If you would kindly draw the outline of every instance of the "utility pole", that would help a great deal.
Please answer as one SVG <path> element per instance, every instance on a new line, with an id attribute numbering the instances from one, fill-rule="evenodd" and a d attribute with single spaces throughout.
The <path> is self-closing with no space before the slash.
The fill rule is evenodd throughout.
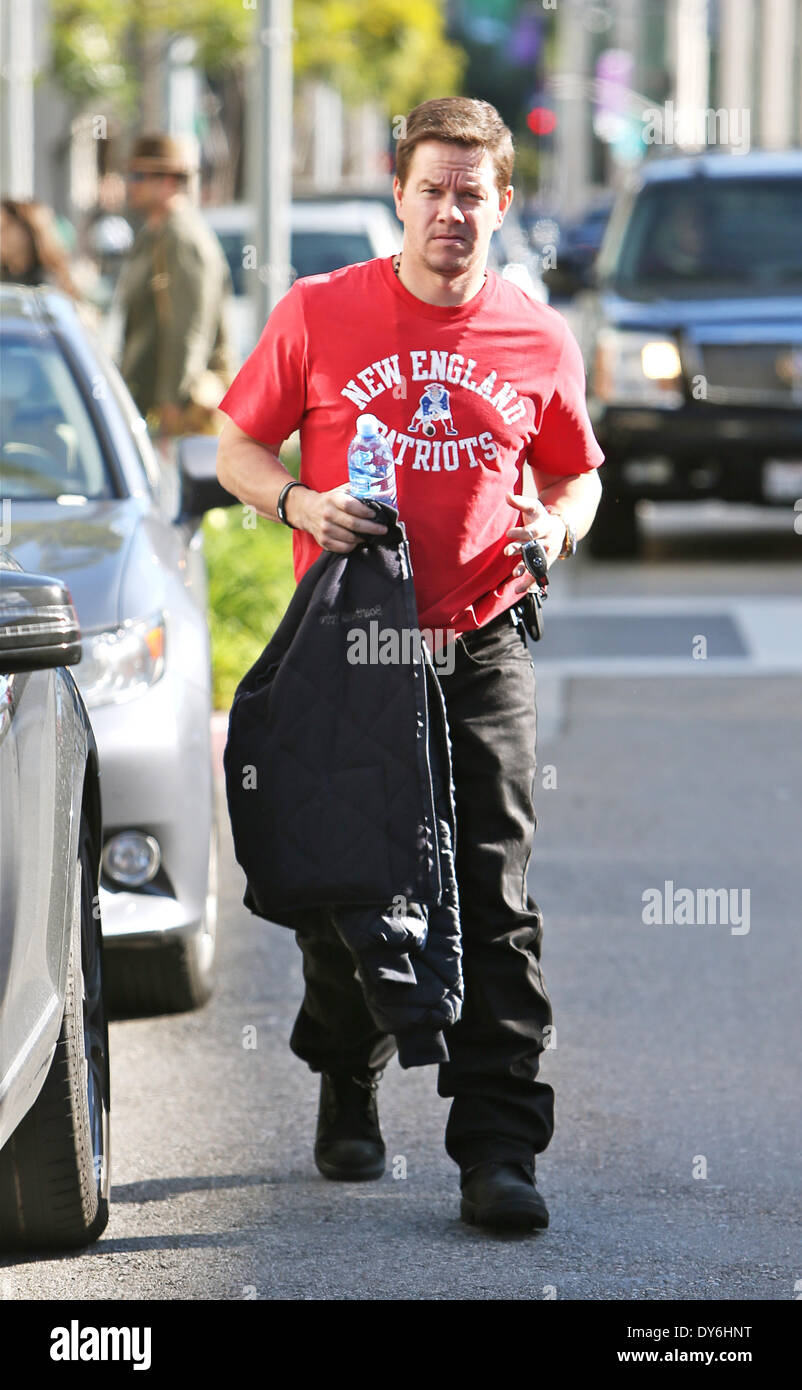
<path id="1" fill-rule="evenodd" d="M 250 187 L 247 201 L 253 206 L 256 217 L 256 248 L 260 271 L 253 279 L 252 291 L 255 296 L 256 320 L 259 333 L 270 312 L 290 285 L 290 210 L 292 179 L 292 0 L 259 0 L 258 29 L 255 36 L 259 53 L 250 70 L 251 83 L 249 107 L 249 147 L 248 168 Z"/>
<path id="2" fill-rule="evenodd" d="M 552 171 L 557 204 L 562 216 L 567 218 L 576 214 L 584 206 L 591 181 L 591 129 L 589 92 L 591 80 L 591 36 L 585 21 L 587 6 L 586 0 L 561 0 L 556 13 L 557 33 L 557 74 L 562 80 L 557 94 L 565 98 L 557 102 L 558 116 Z"/>
<path id="3" fill-rule="evenodd" d="M 21 4 L 12 0 L 0 0 L 0 126 L 2 130 L 0 149 L 0 184 L 5 195 L 21 199 L 32 198 L 34 193 L 34 105 L 33 88 L 34 66 L 34 13 L 32 4 Z"/>

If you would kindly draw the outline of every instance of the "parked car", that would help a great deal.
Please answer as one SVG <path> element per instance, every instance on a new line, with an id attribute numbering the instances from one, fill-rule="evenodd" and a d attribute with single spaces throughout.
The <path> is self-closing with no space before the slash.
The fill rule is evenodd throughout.
<path id="1" fill-rule="evenodd" d="M 599 250 L 612 212 L 613 198 L 606 195 L 602 200 L 587 207 L 580 216 L 555 226 L 556 238 L 556 264 L 544 273 L 544 279 L 552 295 L 571 296 L 591 284 L 592 269 Z"/>
<path id="2" fill-rule="evenodd" d="M 24 572 L 8 551 L 0 548 L 0 995 L 0 1250 L 80 1247 L 98 1238 L 109 1220 L 110 1082 L 108 1031 L 103 994 L 103 953 L 98 891 L 102 831 L 98 751 L 85 708 L 69 668 L 81 656 L 80 627 L 68 590 L 57 578 Z"/>
<path id="3" fill-rule="evenodd" d="M 294 203 L 291 208 L 291 241 L 290 256 L 293 278 L 322 273 L 379 256 L 390 256 L 401 248 L 402 228 L 381 201 L 314 201 Z M 243 362 L 256 345 L 261 329 L 257 326 L 244 263 L 246 246 L 256 244 L 255 211 L 247 203 L 203 207 L 204 216 L 220 241 L 230 268 L 233 291 L 233 336 L 240 357 Z"/>
<path id="4" fill-rule="evenodd" d="M 802 152 L 752 152 L 743 156 L 721 152 L 657 159 L 644 165 L 614 211 L 597 261 L 595 289 L 577 298 L 576 330 L 587 366 L 589 411 L 605 457 L 602 500 L 588 540 L 591 553 L 608 556 L 634 555 L 638 545 L 636 502 L 642 498 L 680 500 L 707 498 L 791 507 L 802 492 Z"/>
<path id="5" fill-rule="evenodd" d="M 183 438 L 175 467 L 157 458 L 143 421 L 115 366 L 68 298 L 53 289 L 4 285 L 0 294 L 0 443 L 3 449 L 2 494 L 11 513 L 10 551 L 30 571 L 57 573 L 70 585 L 83 633 L 83 656 L 73 672 L 90 715 L 98 748 L 104 811 L 100 896 L 111 1004 L 128 1012 L 169 1012 L 196 1007 L 210 996 L 216 950 L 217 846 L 210 733 L 211 677 L 201 519 L 207 508 L 234 502 L 215 478 L 216 437 Z"/>

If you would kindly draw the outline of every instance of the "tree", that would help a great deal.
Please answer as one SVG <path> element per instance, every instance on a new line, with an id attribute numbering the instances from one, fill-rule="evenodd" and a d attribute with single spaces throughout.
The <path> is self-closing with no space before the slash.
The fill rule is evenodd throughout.
<path id="1" fill-rule="evenodd" d="M 151 111 L 154 103 L 148 99 L 167 43 L 178 34 L 192 37 L 197 45 L 197 66 L 203 70 L 217 102 L 230 154 L 224 168 L 225 197 L 236 197 L 246 97 L 246 69 L 253 55 L 259 18 L 258 0 L 246 6 L 242 0 L 52 0 L 52 77 L 74 99 L 76 110 L 105 114 L 113 131 L 135 124 L 140 110 Z M 373 99 L 390 119 L 430 96 L 451 94 L 458 90 L 464 67 L 463 50 L 445 38 L 442 0 L 294 0 L 294 76 L 299 85 L 306 79 L 324 80 L 340 91 L 347 105 Z"/>
<path id="2" fill-rule="evenodd" d="M 292 17 L 295 30 L 294 65 L 296 78 L 317 77 L 332 82 L 350 103 L 373 97 L 390 115 L 406 110 L 428 96 L 452 94 L 458 87 L 464 66 L 461 48 L 445 39 L 441 0 L 295 0 Z M 52 0 L 53 74 L 64 89 L 82 102 L 106 97 L 130 117 L 134 114 L 141 69 L 139 58 L 145 38 L 154 33 L 190 35 L 198 43 L 198 64 L 214 77 L 245 64 L 253 43 L 259 9 L 244 6 L 243 0 Z"/>
<path id="3" fill-rule="evenodd" d="M 439 0 L 295 0 L 294 19 L 296 34 L 294 65 L 297 78 L 316 78 L 330 82 L 350 104 L 371 98 L 379 103 L 388 116 L 406 113 L 414 106 L 430 97 L 451 95 L 459 90 L 464 69 L 464 51 L 445 37 L 443 7 Z"/>

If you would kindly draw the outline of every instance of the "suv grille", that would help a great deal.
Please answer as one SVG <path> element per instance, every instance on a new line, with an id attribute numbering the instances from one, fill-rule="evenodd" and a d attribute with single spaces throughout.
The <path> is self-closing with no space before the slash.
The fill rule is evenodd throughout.
<path id="1" fill-rule="evenodd" d="M 779 406 L 791 409 L 802 407 L 802 343 L 792 343 L 787 340 L 774 343 L 710 344 L 700 345 L 703 372 L 707 383 L 707 399 L 714 402 Z"/>

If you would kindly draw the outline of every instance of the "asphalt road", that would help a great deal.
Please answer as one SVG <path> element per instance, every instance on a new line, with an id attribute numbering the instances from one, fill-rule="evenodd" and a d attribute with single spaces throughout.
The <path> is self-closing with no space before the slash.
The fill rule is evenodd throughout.
<path id="1" fill-rule="evenodd" d="M 380 1108 L 390 1163 L 384 1179 L 372 1184 L 328 1184 L 311 1161 L 318 1083 L 286 1046 L 302 989 L 299 953 L 290 932 L 260 923 L 242 905 L 243 880 L 233 858 L 221 781 L 218 785 L 225 846 L 219 986 L 213 1002 L 196 1015 L 115 1023 L 112 1028 L 112 1218 L 104 1237 L 89 1251 L 57 1259 L 0 1260 L 0 1296 L 6 1299 L 354 1300 L 361 1299 L 790 1300 L 802 1291 L 800 933 L 802 587 L 793 515 L 742 512 L 739 532 L 722 510 L 677 508 L 649 519 L 646 556 L 637 564 L 603 565 L 584 559 L 555 571 L 546 625 L 561 659 L 535 649 L 539 683 L 541 788 L 530 886 L 545 913 L 544 972 L 555 1010 L 557 1046 L 544 1057 L 542 1075 L 556 1087 L 556 1133 L 537 1170 L 553 1218 L 548 1232 L 511 1240 L 460 1225 L 457 1172 L 441 1145 L 448 1104 L 437 1097 L 433 1068 L 403 1072 L 393 1062 L 381 1083 Z M 644 922 L 644 893 L 726 888 L 738 922 Z M 622 641 L 614 664 L 588 659 L 586 638 L 560 624 L 580 609 L 592 627 L 627 612 L 654 622 L 666 645 Z M 710 637 L 705 658 L 683 649 L 684 635 Z M 747 622 L 739 616 L 746 598 L 758 605 Z"/>

